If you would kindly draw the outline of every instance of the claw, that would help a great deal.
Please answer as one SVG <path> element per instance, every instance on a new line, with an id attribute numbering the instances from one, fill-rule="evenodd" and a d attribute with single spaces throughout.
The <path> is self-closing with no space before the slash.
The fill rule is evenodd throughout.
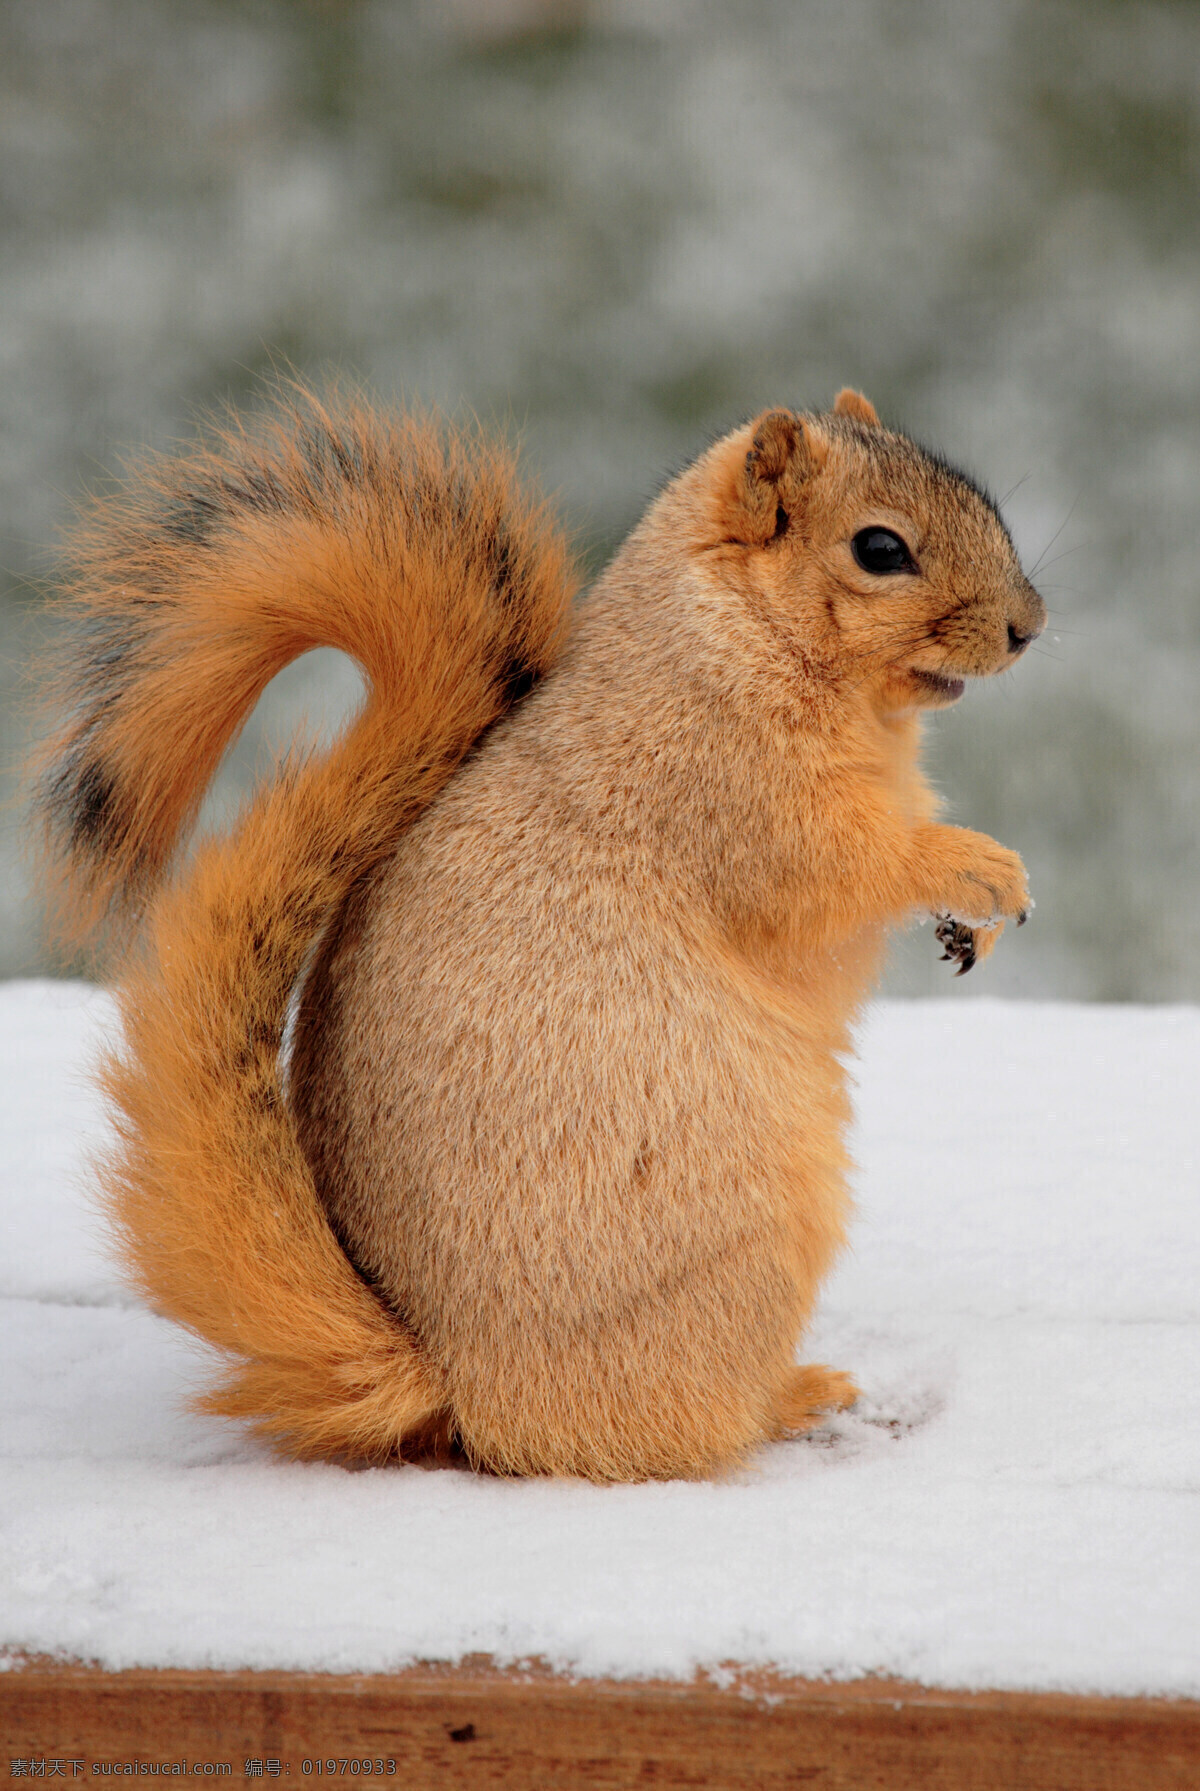
<path id="1" fill-rule="evenodd" d="M 945 949 L 940 961 L 955 961 L 960 965 L 956 975 L 965 974 L 977 961 L 975 929 L 957 920 L 952 915 L 946 914 L 938 917 L 936 936 Z"/>

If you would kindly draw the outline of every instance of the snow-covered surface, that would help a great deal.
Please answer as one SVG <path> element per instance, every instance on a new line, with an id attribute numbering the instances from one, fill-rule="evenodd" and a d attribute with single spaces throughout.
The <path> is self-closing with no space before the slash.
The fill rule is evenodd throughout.
<path id="1" fill-rule="evenodd" d="M 855 1371 L 865 1400 L 812 1439 L 773 1446 L 729 1482 L 600 1488 L 572 1482 L 512 1483 L 415 1468 L 355 1472 L 278 1462 L 233 1427 L 187 1415 L 182 1400 L 203 1376 L 203 1353 L 121 1290 L 86 1200 L 86 1154 L 104 1134 L 84 1065 L 113 1014 L 106 997 L 79 984 L 0 984 L 0 1323 L 0 1640 L 14 1651 L 54 1652 L 104 1663 L 371 1670 L 482 1651 L 508 1662 L 534 1656 L 586 1674 L 685 1674 L 735 1661 L 839 1677 L 874 1671 L 944 1684 L 1200 1695 L 1200 1218 L 1196 1198 L 1200 1010 L 961 1002 L 882 1005 L 864 1030 L 859 1077 L 859 1207 L 853 1249 L 831 1282 L 807 1356 Z"/>

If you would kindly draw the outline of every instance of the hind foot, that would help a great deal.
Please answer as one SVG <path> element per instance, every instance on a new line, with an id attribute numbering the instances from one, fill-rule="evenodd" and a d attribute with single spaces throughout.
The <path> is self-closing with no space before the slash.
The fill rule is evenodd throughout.
<path id="1" fill-rule="evenodd" d="M 826 1413 L 851 1407 L 859 1397 L 859 1388 L 849 1375 L 822 1365 L 807 1365 L 793 1369 L 774 1402 L 770 1416 L 768 1434 L 772 1440 L 804 1434 L 817 1426 Z"/>
<path id="2" fill-rule="evenodd" d="M 470 1465 L 457 1432 L 454 1416 L 448 1409 L 431 1414 L 419 1427 L 406 1433 L 397 1450 L 397 1460 L 427 1468 L 455 1467 L 460 1468 Z"/>

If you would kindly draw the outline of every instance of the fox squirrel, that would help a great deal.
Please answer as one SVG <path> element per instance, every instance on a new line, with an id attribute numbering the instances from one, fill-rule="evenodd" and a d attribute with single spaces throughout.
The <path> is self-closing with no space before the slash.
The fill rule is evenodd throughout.
<path id="1" fill-rule="evenodd" d="M 876 974 L 887 927 L 932 912 L 948 955 L 966 970 L 1029 905 L 1021 859 L 986 836 L 941 822 L 917 761 L 922 713 L 955 702 L 966 679 L 1006 670 L 1045 623 L 996 506 L 966 476 L 882 424 L 864 397 L 844 390 L 828 414 L 773 410 L 722 438 L 664 489 L 579 609 L 567 546 L 545 511 L 522 493 L 502 447 L 299 390 L 95 503 L 80 524 L 66 604 L 76 623 L 55 699 L 65 709 L 42 758 L 38 801 L 63 928 L 78 940 L 126 922 L 119 988 L 124 1038 L 101 1072 L 119 1121 L 105 1194 L 132 1278 L 154 1305 L 226 1353 L 229 1371 L 201 1407 L 247 1420 L 293 1456 L 378 1461 L 454 1451 L 491 1472 L 621 1480 L 719 1473 L 763 1440 L 801 1433 L 857 1392 L 847 1375 L 793 1360 L 818 1287 L 845 1237 L 848 1030 Z M 205 841 L 181 869 L 171 865 L 220 758 L 271 677 L 316 645 L 343 648 L 366 671 L 368 699 L 325 757 L 293 752 L 228 837 Z"/>

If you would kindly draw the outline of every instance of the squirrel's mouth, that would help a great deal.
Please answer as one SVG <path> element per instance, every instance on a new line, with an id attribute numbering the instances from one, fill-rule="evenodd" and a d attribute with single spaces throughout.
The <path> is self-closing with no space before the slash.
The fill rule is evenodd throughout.
<path id="1" fill-rule="evenodd" d="M 920 686 L 938 701 L 947 704 L 955 702 L 963 695 L 965 688 L 965 680 L 917 668 L 910 668 L 910 674 Z"/>

